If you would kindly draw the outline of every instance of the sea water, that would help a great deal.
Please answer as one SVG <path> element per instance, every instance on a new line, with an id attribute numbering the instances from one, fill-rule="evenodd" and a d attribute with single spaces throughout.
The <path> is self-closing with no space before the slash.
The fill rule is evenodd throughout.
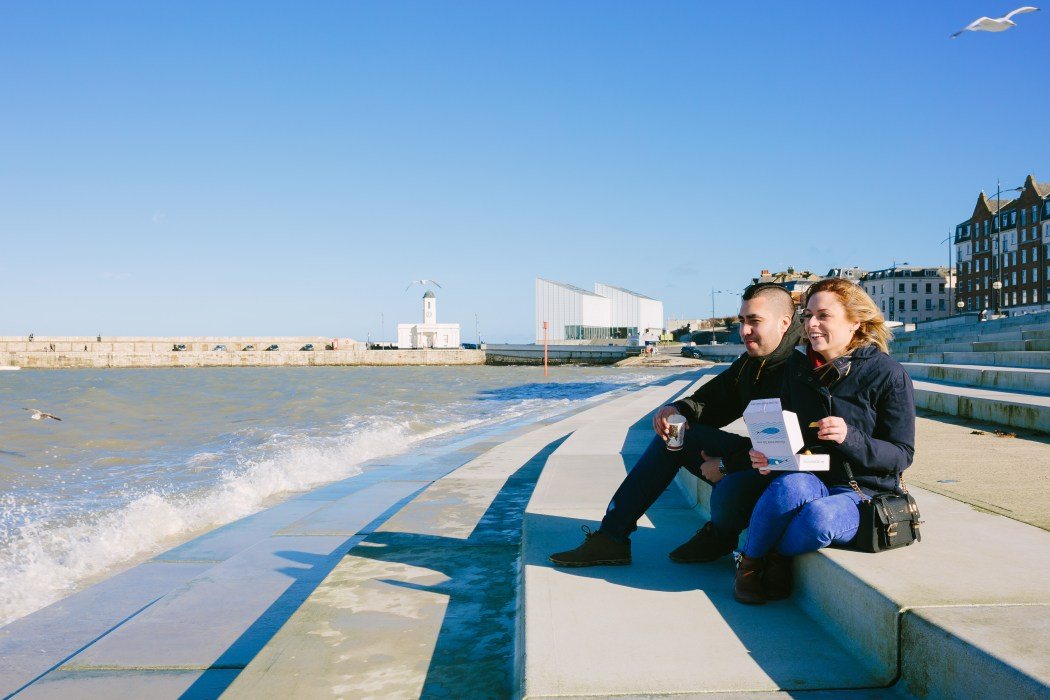
<path id="1" fill-rule="evenodd" d="M 541 419 L 666 376 L 667 370 L 557 367 L 547 381 L 538 367 L 356 367 L 59 370 L 0 373 L 0 627 L 85 586 L 220 525 L 248 515 L 305 490 L 356 475 L 362 462 L 442 443 L 506 423 Z M 26 408 L 38 408 L 63 419 L 32 420 Z"/>

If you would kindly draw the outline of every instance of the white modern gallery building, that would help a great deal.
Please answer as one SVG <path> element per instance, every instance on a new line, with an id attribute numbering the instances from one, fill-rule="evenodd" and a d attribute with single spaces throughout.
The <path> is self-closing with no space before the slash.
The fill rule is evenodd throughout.
<path id="1" fill-rule="evenodd" d="M 641 294 L 608 284 L 595 283 L 593 293 L 569 284 L 537 278 L 535 288 L 536 342 L 544 342 L 544 322 L 548 323 L 547 342 L 570 343 L 618 339 L 626 340 L 634 336 L 645 336 L 660 333 L 664 326 L 664 314 L 662 302 Z"/>

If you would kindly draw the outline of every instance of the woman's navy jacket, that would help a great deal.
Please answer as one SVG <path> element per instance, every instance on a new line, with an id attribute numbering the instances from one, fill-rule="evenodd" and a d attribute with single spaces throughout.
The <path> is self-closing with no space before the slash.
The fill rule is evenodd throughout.
<path id="1" fill-rule="evenodd" d="M 793 411 L 798 415 L 806 445 L 813 453 L 831 454 L 830 471 L 813 473 L 829 486 L 849 485 L 842 463 L 847 463 L 861 488 L 868 493 L 897 490 L 898 474 L 911 465 L 914 456 L 915 428 L 914 390 L 910 377 L 899 363 L 872 345 L 853 350 L 848 373 L 828 387 L 824 386 L 804 354 L 796 351 L 788 361 L 783 373 L 782 402 L 785 409 Z M 808 427 L 809 423 L 828 416 L 842 417 L 847 425 L 847 437 L 841 445 L 816 439 L 817 429 Z"/>

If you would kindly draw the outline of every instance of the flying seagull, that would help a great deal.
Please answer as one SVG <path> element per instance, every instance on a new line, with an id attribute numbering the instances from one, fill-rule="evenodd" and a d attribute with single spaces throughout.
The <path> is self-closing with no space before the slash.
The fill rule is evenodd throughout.
<path id="1" fill-rule="evenodd" d="M 56 420 L 61 421 L 62 419 L 50 413 L 43 412 L 37 409 L 23 408 L 23 410 L 31 411 L 32 415 L 29 417 L 34 420 L 40 420 L 48 418 Z"/>
<path id="2" fill-rule="evenodd" d="M 1001 32 L 1017 25 L 1011 18 L 1015 15 L 1032 12 L 1039 11 L 1039 8 L 1029 6 L 1025 6 L 1014 10 L 999 18 L 981 17 L 970 24 L 961 30 L 951 35 L 950 38 L 955 39 L 961 34 L 966 31 L 978 31 Z"/>
<path id="3" fill-rule="evenodd" d="M 430 284 L 436 285 L 437 287 L 441 288 L 441 286 L 438 282 L 434 280 L 424 279 L 416 280 L 411 282 L 406 286 L 405 293 L 415 284 L 419 284 L 423 286 Z"/>

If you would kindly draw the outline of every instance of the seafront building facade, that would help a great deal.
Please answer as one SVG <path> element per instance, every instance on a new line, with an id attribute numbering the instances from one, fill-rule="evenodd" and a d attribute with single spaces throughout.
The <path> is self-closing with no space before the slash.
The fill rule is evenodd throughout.
<path id="1" fill-rule="evenodd" d="M 858 282 L 881 310 L 886 320 L 907 323 L 929 321 L 946 317 L 952 313 L 953 288 L 955 284 L 955 276 L 948 267 L 926 267 L 902 265 L 865 273 Z"/>
<path id="2" fill-rule="evenodd" d="M 664 327 L 663 303 L 650 297 L 619 287 L 597 282 L 593 292 L 565 283 L 537 278 L 535 284 L 536 343 L 544 341 L 544 321 L 547 325 L 547 342 L 572 343 L 607 340 L 626 340 L 632 337 L 661 332 Z"/>
<path id="3" fill-rule="evenodd" d="M 442 324 L 437 322 L 437 300 L 433 291 L 429 290 L 422 297 L 422 323 L 406 323 L 398 324 L 397 331 L 398 342 L 396 346 L 400 349 L 458 348 L 460 344 L 460 325 L 455 323 L 449 324 Z"/>
<path id="4" fill-rule="evenodd" d="M 1017 198 L 989 198 L 984 192 L 980 193 L 973 211 L 969 218 L 956 226 L 954 239 L 958 280 L 957 301 L 961 303 L 960 311 L 999 311 L 1012 314 L 1050 309 L 1050 183 L 1039 183 L 1029 174 Z"/>

